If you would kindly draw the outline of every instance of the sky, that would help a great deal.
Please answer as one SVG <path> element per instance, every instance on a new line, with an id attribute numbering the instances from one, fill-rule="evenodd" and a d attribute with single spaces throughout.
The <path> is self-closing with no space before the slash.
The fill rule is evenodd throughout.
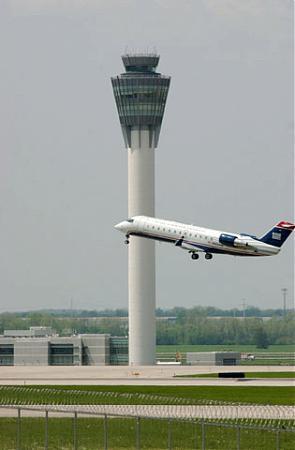
<path id="1" fill-rule="evenodd" d="M 226 231 L 251 233 L 260 236 L 280 220 L 293 221 L 293 0 L 61 0 L 0 0 L 0 255 L 0 312 L 46 308 L 73 308 L 98 309 L 127 307 L 127 249 L 123 242 L 124 237 L 112 227 L 127 216 L 127 157 L 109 78 L 124 71 L 120 56 L 126 52 L 157 51 L 161 57 L 158 71 L 172 77 L 156 158 L 156 216 Z M 294 239 L 289 239 L 278 256 L 265 258 L 241 258 L 217 255 L 210 261 L 192 261 L 187 253 L 166 244 L 156 244 L 157 306 L 163 308 L 178 306 L 210 305 L 222 308 L 242 308 L 242 302 L 264 308 L 281 308 L 283 303 L 281 288 L 288 288 L 287 307 L 293 305 Z"/>

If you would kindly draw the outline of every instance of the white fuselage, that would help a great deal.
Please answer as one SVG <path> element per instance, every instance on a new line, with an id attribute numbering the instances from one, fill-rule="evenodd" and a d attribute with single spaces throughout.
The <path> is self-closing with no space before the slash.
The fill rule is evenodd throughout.
<path id="1" fill-rule="evenodd" d="M 267 244 L 252 236 L 235 233 L 230 233 L 177 222 L 145 216 L 135 216 L 118 224 L 115 228 L 119 230 L 128 236 L 137 236 L 162 241 L 169 242 L 191 253 L 204 252 L 211 254 L 213 253 L 228 254 L 236 256 L 269 256 L 277 254 L 280 250 L 280 248 Z"/>

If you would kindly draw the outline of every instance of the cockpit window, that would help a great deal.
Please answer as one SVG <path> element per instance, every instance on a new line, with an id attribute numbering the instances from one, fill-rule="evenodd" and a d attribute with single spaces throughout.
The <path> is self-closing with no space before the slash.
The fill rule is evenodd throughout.
<path id="1" fill-rule="evenodd" d="M 127 219 L 127 222 L 132 223 L 134 222 L 134 219 Z"/>

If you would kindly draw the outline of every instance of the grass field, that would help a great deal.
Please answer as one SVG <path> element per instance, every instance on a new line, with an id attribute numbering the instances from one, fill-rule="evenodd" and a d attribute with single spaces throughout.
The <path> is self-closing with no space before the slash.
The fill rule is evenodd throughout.
<path id="1" fill-rule="evenodd" d="M 270 378 L 274 379 L 287 378 L 291 378 L 295 379 L 295 372 L 245 372 L 245 377 L 248 378 Z M 208 373 L 206 374 L 200 374 L 182 375 L 178 375 L 175 377 L 188 378 L 216 378 L 218 377 L 218 373 Z"/>
<path id="2" fill-rule="evenodd" d="M 190 404 L 203 403 L 209 400 L 219 402 L 243 402 L 261 404 L 295 405 L 295 387 L 265 387 L 243 386 L 230 387 L 226 386 L 198 386 L 194 387 L 188 386 L 48 386 L 41 386 L 4 386 L 0 387 L 0 404 Z"/>
<path id="3" fill-rule="evenodd" d="M 149 419 L 140 419 L 140 437 L 138 441 L 141 449 L 166 450 L 171 442 L 172 449 L 187 450 L 198 449 L 202 448 L 202 432 L 201 425 L 193 422 L 186 422 Z M 95 450 L 105 448 L 104 441 L 104 426 L 103 419 L 97 418 L 77 418 L 77 430 L 75 440 L 73 430 L 73 419 L 53 419 L 49 420 L 48 433 L 48 449 L 53 450 L 69 450 L 75 448 L 82 450 Z M 136 449 L 137 429 L 136 419 L 107 419 L 107 428 L 108 432 L 107 447 L 110 450 Z M 25 450 L 39 450 L 44 449 L 45 437 L 45 420 L 41 418 L 22 418 L 20 430 L 20 449 Z M 237 450 L 237 429 L 233 426 L 225 428 L 221 425 L 205 424 L 205 436 L 206 450 Z M 240 428 L 240 450 L 270 450 L 276 448 L 277 432 L 271 431 Z M 0 421 L 0 450 L 11 450 L 17 448 L 17 419 L 1 419 Z M 289 450 L 294 447 L 294 433 L 281 430 L 280 435 L 280 450 Z"/>
<path id="4" fill-rule="evenodd" d="M 295 345 L 271 345 L 266 349 L 260 349 L 253 345 L 158 345 L 156 349 L 157 353 L 163 353 L 178 352 L 182 353 L 189 352 L 195 352 L 222 351 L 236 351 L 244 353 L 285 353 L 283 352 L 291 353 L 295 353 Z"/>
<path id="5" fill-rule="evenodd" d="M 293 366 L 295 363 L 295 345 L 274 345 L 270 346 L 266 349 L 259 349 L 254 345 L 165 345 L 163 346 L 157 346 L 157 359 L 163 361 L 174 361 L 177 353 L 179 359 L 179 355 L 184 364 L 186 360 L 186 352 L 200 352 L 223 351 L 232 351 L 244 354 L 255 354 L 255 359 L 241 359 L 241 365 L 280 365 Z"/>
<path id="6" fill-rule="evenodd" d="M 0 404 L 151 404 L 177 404 L 204 403 L 214 400 L 218 402 L 247 402 L 259 404 L 268 404 L 295 405 L 295 389 L 287 387 L 255 387 L 251 386 L 223 387 L 180 386 L 182 387 L 128 386 L 43 386 L 0 386 Z M 112 450 L 136 450 L 140 433 L 140 449 L 163 450 L 169 448 L 169 441 L 172 449 L 189 450 L 202 448 L 202 426 L 199 422 L 141 418 L 139 426 L 136 418 L 108 418 L 106 429 L 102 417 L 84 418 L 78 416 L 75 435 L 74 430 L 74 420 L 70 418 L 49 418 L 48 427 L 48 450 L 69 450 L 75 448 L 79 450 L 91 450 L 105 448 Z M 45 448 L 45 418 L 22 418 L 19 428 L 17 418 L 0 418 L 0 450 L 14 450 L 19 447 L 23 450 L 40 450 Z M 251 424 L 243 422 L 240 429 L 240 450 L 269 450 L 277 448 L 278 431 L 247 428 L 247 426 L 267 425 L 264 423 L 251 420 Z M 205 434 L 206 450 L 237 450 L 237 429 L 234 423 L 226 424 L 209 422 L 204 426 Z M 280 450 L 291 450 L 294 446 L 294 433 L 283 428 L 280 423 Z M 106 430 L 108 435 L 106 448 L 104 439 Z M 20 430 L 18 446 L 17 445 L 17 430 Z"/>
<path id="7" fill-rule="evenodd" d="M 256 356 L 255 360 L 243 360 L 241 361 L 241 365 L 246 366 L 250 366 L 248 365 L 255 366 L 269 366 L 273 365 L 286 366 L 294 366 L 295 362 L 294 358 L 285 358 L 287 357 L 281 358 L 276 358 L 268 359 L 264 357 L 260 358 Z"/>

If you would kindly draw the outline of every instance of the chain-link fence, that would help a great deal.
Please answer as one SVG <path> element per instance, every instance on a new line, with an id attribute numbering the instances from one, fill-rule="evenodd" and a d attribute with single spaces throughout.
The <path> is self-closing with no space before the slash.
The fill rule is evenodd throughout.
<path id="1" fill-rule="evenodd" d="M 170 405 L 165 408 L 165 405 L 135 406 L 130 410 L 127 405 L 109 405 L 96 407 L 51 406 L 8 406 L 0 408 L 0 450 L 112 450 L 166 449 L 209 450 L 291 450 L 294 446 L 295 428 L 290 425 L 289 415 L 291 411 L 281 410 L 281 419 L 245 419 L 237 417 L 210 418 L 208 411 L 204 410 L 195 415 L 193 410 L 179 411 Z"/>

